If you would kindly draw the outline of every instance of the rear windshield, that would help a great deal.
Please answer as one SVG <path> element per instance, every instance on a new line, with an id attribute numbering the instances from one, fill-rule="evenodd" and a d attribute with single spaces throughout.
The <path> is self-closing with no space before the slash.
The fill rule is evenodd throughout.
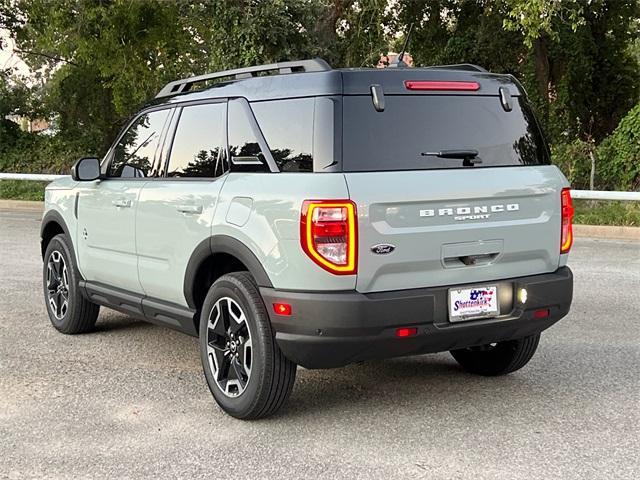
<path id="1" fill-rule="evenodd" d="M 382 113 L 375 110 L 371 96 L 343 96 L 344 133 L 343 138 L 343 171 L 383 171 L 458 168 L 469 168 L 469 162 L 461 158 L 441 158 L 437 154 L 443 152 L 450 157 L 453 150 L 477 151 L 477 156 L 473 160 L 473 168 L 505 166 L 550 164 L 549 153 L 529 106 L 519 97 L 512 97 L 513 107 L 509 112 L 504 110 L 498 96 L 406 95 L 386 95 L 385 100 L 385 109 Z"/>

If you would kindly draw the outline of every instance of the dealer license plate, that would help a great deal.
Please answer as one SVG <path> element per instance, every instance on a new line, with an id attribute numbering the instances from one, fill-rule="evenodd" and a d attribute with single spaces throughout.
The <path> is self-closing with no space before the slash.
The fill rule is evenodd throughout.
<path id="1" fill-rule="evenodd" d="M 456 322 L 489 317 L 494 317 L 498 315 L 499 311 L 497 286 L 477 286 L 472 288 L 454 289 L 449 289 L 449 317 L 451 322 Z"/>

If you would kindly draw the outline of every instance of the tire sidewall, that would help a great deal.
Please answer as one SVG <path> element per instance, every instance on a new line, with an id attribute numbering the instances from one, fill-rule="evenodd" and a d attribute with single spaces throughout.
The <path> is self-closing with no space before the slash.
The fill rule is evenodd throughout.
<path id="1" fill-rule="evenodd" d="M 266 339 L 265 324 L 268 319 L 264 304 L 251 301 L 251 294 L 243 283 L 236 277 L 224 276 L 217 280 L 210 289 L 203 304 L 200 317 L 199 336 L 200 350 L 205 378 L 215 399 L 224 410 L 236 417 L 242 418 L 246 412 L 252 411 L 255 405 L 259 402 L 264 391 L 265 380 L 269 374 L 267 358 L 271 357 L 272 339 Z M 216 302 L 222 297 L 228 297 L 237 302 L 245 314 L 247 326 L 252 339 L 252 361 L 251 374 L 245 390 L 238 397 L 229 397 L 222 392 L 214 379 L 209 362 L 207 348 L 207 335 L 209 317 Z"/>
<path id="2" fill-rule="evenodd" d="M 61 234 L 54 237 L 49 243 L 45 252 L 43 267 L 43 292 L 45 300 L 45 305 L 49 317 L 54 327 L 63 332 L 67 330 L 71 321 L 75 318 L 77 309 L 79 306 L 79 295 L 81 295 L 78 283 L 78 277 L 72 251 L 69 247 L 66 235 Z M 49 302 L 47 284 L 48 263 L 51 256 L 54 251 L 59 251 L 62 255 L 67 269 L 68 281 L 68 304 L 67 311 L 61 319 L 58 319 L 52 311 Z"/>

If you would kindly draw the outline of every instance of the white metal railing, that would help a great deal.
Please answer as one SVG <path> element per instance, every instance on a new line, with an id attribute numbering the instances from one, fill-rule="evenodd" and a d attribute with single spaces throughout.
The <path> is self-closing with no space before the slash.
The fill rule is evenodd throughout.
<path id="1" fill-rule="evenodd" d="M 572 198 L 577 199 L 602 200 L 636 201 L 640 201 L 640 192 L 609 191 L 573 190 L 571 192 Z M 0 173 L 0 180 L 15 180 L 38 181 L 42 181 L 49 182 L 59 178 L 63 178 L 67 175 L 33 174 L 9 173 Z"/>
<path id="2" fill-rule="evenodd" d="M 602 200 L 611 200 L 634 201 L 640 201 L 640 192 L 613 191 L 579 190 L 571 190 L 571 194 L 572 198 L 577 199 Z"/>
<path id="3" fill-rule="evenodd" d="M 0 173 L 0 180 L 15 180 L 38 181 L 51 182 L 51 181 L 68 176 L 69 175 L 40 174 L 33 174 L 11 173 Z"/>

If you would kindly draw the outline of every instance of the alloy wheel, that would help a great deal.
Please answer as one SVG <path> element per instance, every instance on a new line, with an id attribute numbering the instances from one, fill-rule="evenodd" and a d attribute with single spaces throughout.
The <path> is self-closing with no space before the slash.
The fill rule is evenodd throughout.
<path id="1" fill-rule="evenodd" d="M 60 320 L 64 317 L 68 310 L 69 302 L 69 287 L 67 267 L 63 256 L 60 251 L 54 250 L 50 256 L 47 265 L 47 282 L 48 302 L 52 312 L 56 319 Z"/>
<path id="2" fill-rule="evenodd" d="M 228 397 L 236 397 L 242 394 L 245 390 L 251 374 L 252 360 L 252 343 L 245 313 L 236 301 L 228 297 L 222 297 L 214 305 L 209 316 L 207 328 L 207 355 L 211 371 L 216 384 L 221 391 Z"/>

